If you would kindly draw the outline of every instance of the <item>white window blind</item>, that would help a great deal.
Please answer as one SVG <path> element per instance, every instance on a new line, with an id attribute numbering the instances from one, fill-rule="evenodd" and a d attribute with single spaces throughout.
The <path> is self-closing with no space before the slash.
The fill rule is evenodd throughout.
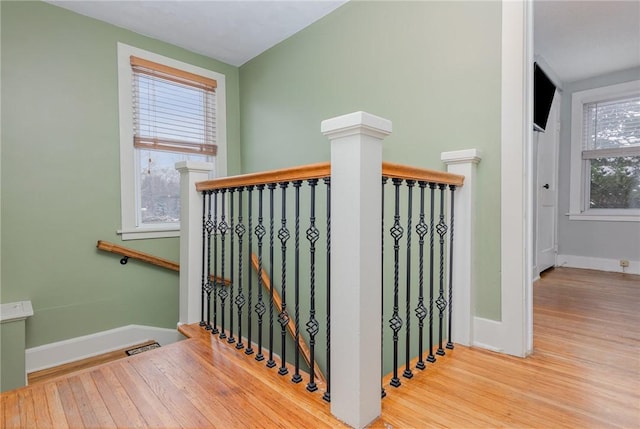
<path id="1" fill-rule="evenodd" d="M 141 149 L 166 151 L 211 156 L 216 156 L 216 92 L 217 82 L 212 79 L 187 72 L 133 56 L 130 59 L 133 76 L 133 105 L 134 147 Z"/>
<path id="2" fill-rule="evenodd" d="M 591 159 L 620 156 L 640 156 L 640 96 L 634 96 L 615 100 L 584 104 L 583 115 L 583 146 L 582 159 Z"/>

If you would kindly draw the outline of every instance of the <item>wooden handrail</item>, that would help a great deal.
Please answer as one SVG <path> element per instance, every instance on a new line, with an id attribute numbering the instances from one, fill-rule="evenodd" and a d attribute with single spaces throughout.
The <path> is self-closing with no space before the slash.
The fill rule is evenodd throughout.
<path id="1" fill-rule="evenodd" d="M 281 169 L 226 177 L 204 181 L 196 184 L 196 188 L 198 192 L 209 190 L 221 189 L 245 186 L 313 179 L 320 179 L 331 175 L 331 163 L 325 162 Z M 464 176 L 436 170 L 427 169 L 386 162 L 382 162 L 382 175 L 391 178 L 397 178 L 458 186 L 462 186 L 464 182 Z"/>
<path id="2" fill-rule="evenodd" d="M 105 241 L 99 240 L 96 247 L 101 250 L 121 255 L 127 258 L 131 258 L 174 271 L 179 272 L 179 263 L 163 258 L 122 246 Z M 221 282 L 227 286 L 231 283 L 229 279 L 223 279 L 218 276 L 210 275 L 211 280 Z"/>
<path id="3" fill-rule="evenodd" d="M 301 354 L 309 367 L 311 366 L 310 353 L 309 349 L 302 336 L 299 336 L 299 346 Z M 262 274 L 262 285 L 268 292 L 270 289 L 271 281 L 267 272 L 263 267 Z M 280 313 L 282 310 L 282 301 L 280 295 L 274 287 L 273 292 L 273 301 Z M 295 343 L 295 325 L 293 318 L 289 318 L 287 328 Z M 324 383 L 326 381 L 316 361 L 314 361 L 314 374 Z M 259 268 L 259 262 L 257 256 L 252 252 L 251 259 L 253 268 L 258 274 Z"/>

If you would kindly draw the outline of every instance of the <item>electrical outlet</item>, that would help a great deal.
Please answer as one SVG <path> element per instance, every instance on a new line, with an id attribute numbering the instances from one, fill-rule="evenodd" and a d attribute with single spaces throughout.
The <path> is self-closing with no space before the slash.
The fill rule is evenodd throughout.
<path id="1" fill-rule="evenodd" d="M 630 261 L 626 260 L 623 259 L 619 261 L 619 263 L 622 268 L 626 268 L 629 267 L 629 262 Z"/>

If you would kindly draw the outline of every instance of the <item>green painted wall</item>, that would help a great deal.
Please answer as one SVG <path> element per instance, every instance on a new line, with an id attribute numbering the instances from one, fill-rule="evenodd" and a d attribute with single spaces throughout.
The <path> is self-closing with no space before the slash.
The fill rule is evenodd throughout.
<path id="1" fill-rule="evenodd" d="M 354 111 L 363 110 L 392 120 L 394 132 L 384 143 L 384 160 L 443 170 L 440 156 L 441 151 L 475 148 L 482 149 L 484 156 L 478 171 L 478 203 L 476 263 L 478 292 L 477 297 L 477 316 L 500 320 L 500 101 L 501 63 L 501 3 L 497 2 L 357 2 L 348 3 L 314 24 L 240 67 L 242 156 L 243 170 L 249 172 L 329 160 L 329 143 L 319 132 L 321 120 Z"/>
<path id="2" fill-rule="evenodd" d="M 116 230 L 120 228 L 119 138 L 116 43 L 121 42 L 226 74 L 227 89 L 228 172 L 236 173 L 240 170 L 239 73 L 237 68 L 137 34 L 40 2 L 2 2 L 1 6 L 2 156 L 1 174 L 2 210 L 1 216 L 2 302 L 32 300 L 35 314 L 26 322 L 27 348 L 129 324 L 175 327 L 178 316 L 178 277 L 176 273 L 134 262 L 122 267 L 117 256 L 95 250 L 96 241 L 100 239 L 120 243 Z M 179 257 L 178 238 L 128 241 L 124 245 L 177 261 Z"/>
<path id="3" fill-rule="evenodd" d="M 17 321 L 7 322 L 0 324 L 0 390 L 2 392 L 24 386 L 25 382 L 25 320 L 19 320 Z"/>

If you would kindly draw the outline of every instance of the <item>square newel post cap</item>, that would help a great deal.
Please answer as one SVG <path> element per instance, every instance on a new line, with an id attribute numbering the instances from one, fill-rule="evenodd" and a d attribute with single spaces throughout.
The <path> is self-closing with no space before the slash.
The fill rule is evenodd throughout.
<path id="1" fill-rule="evenodd" d="M 186 160 L 184 161 L 180 161 L 175 164 L 175 169 L 181 172 L 199 172 L 208 173 L 214 169 L 214 164 L 209 162 L 195 161 L 190 161 Z"/>
<path id="2" fill-rule="evenodd" d="M 360 111 L 328 119 L 321 122 L 321 131 L 323 135 L 327 136 L 330 140 L 353 135 L 363 134 L 382 139 L 392 132 L 392 123 L 390 120 L 376 116 L 366 112 Z"/>

